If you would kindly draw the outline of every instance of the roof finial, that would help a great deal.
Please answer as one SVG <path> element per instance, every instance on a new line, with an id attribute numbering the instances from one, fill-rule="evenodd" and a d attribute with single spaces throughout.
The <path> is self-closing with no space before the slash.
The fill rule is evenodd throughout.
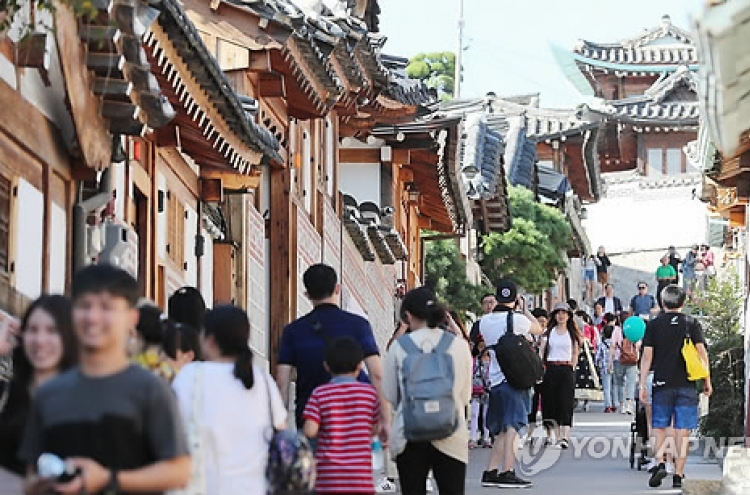
<path id="1" fill-rule="evenodd" d="M 667 14 L 666 14 L 662 16 L 662 26 L 666 26 L 664 27 L 671 25 L 671 17 Z"/>

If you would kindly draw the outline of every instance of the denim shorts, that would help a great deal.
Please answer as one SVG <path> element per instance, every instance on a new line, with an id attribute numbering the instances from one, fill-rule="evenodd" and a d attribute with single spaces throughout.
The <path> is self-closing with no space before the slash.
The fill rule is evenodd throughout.
<path id="1" fill-rule="evenodd" d="M 489 395 L 489 406 L 487 416 L 487 427 L 491 435 L 496 436 L 512 428 L 517 431 L 521 429 L 527 425 L 528 420 L 530 397 L 529 390 L 519 390 L 513 388 L 505 382 L 492 388 Z"/>
<path id="2" fill-rule="evenodd" d="M 596 279 L 596 274 L 595 270 L 585 270 L 584 275 L 584 280 L 589 281 L 595 281 Z"/>
<path id="3" fill-rule="evenodd" d="M 698 427 L 698 394 L 696 389 L 692 386 L 688 387 L 668 388 L 654 388 L 652 395 L 652 427 L 659 429 L 666 428 L 672 425 L 675 429 L 686 430 L 690 430 Z"/>

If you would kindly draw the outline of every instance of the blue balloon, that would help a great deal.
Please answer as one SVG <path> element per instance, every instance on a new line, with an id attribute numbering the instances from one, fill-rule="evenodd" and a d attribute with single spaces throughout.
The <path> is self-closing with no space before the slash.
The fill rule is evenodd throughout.
<path id="1" fill-rule="evenodd" d="M 640 341 L 644 337 L 646 329 L 646 324 L 642 318 L 635 316 L 631 316 L 624 322 L 623 327 L 623 333 L 626 338 L 632 342 L 636 342 Z"/>

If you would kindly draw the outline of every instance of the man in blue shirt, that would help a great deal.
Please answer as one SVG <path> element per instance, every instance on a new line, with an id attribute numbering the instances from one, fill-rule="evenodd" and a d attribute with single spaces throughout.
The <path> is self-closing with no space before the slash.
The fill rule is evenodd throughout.
<path id="1" fill-rule="evenodd" d="M 656 300 L 652 295 L 648 294 L 648 285 L 644 282 L 639 282 L 638 287 L 638 293 L 631 299 L 630 306 L 630 311 L 634 316 L 638 316 L 647 321 L 651 319 L 652 312 L 658 309 L 658 305 Z"/>
<path id="2" fill-rule="evenodd" d="M 363 349 L 368 374 L 360 373 L 359 381 L 370 381 L 381 394 L 382 366 L 378 348 L 369 321 L 359 316 L 345 311 L 337 307 L 341 289 L 334 268 L 324 264 L 316 264 L 307 269 L 303 276 L 306 295 L 311 301 L 314 308 L 310 313 L 292 322 L 285 327 L 280 344 L 277 371 L 277 382 L 284 402 L 288 404 L 289 388 L 292 376 L 292 370 L 296 369 L 296 421 L 299 428 L 303 425 L 302 414 L 314 388 L 330 382 L 331 376 L 324 367 L 324 352 L 328 343 L 339 337 L 349 337 L 355 340 Z"/>

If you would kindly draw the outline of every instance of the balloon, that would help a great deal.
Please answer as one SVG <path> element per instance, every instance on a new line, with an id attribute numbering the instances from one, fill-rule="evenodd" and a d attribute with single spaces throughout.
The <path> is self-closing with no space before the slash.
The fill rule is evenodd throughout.
<path id="1" fill-rule="evenodd" d="M 632 342 L 638 342 L 644 337 L 646 328 L 646 323 L 640 317 L 636 316 L 631 316 L 624 322 L 623 327 L 623 333 L 626 338 Z"/>

